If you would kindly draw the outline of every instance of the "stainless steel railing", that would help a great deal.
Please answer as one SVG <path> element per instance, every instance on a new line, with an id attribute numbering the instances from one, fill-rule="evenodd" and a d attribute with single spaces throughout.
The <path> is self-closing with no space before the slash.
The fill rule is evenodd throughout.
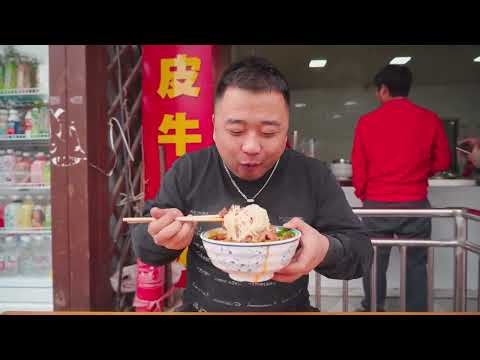
<path id="1" fill-rule="evenodd" d="M 406 311 L 406 269 L 407 247 L 427 247 L 427 296 L 428 312 L 433 311 L 434 258 L 434 248 L 443 248 L 448 247 L 453 249 L 454 253 L 454 312 L 465 312 L 467 299 L 467 259 L 468 253 L 475 253 L 478 257 L 477 311 L 480 311 L 480 245 L 468 241 L 467 228 L 469 220 L 480 222 L 480 211 L 475 209 L 463 208 L 421 209 L 376 209 L 354 208 L 354 213 L 361 217 L 441 217 L 454 218 L 454 238 L 450 240 L 416 239 L 372 239 L 374 254 L 371 270 L 371 311 L 377 311 L 376 281 L 377 273 L 377 247 L 398 246 L 400 250 L 400 305 L 401 311 Z M 321 309 L 321 275 L 315 272 L 315 292 L 316 306 Z M 348 302 L 349 298 L 348 281 L 344 280 L 342 286 L 342 308 L 344 312 L 348 312 Z"/>

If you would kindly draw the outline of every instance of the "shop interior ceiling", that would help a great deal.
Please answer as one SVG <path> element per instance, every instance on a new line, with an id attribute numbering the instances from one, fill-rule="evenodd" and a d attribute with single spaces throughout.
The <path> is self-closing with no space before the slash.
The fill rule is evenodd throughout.
<path id="1" fill-rule="evenodd" d="M 332 88 L 353 87 L 361 86 L 366 88 L 372 85 L 372 79 L 376 72 L 393 58 L 401 56 L 409 56 L 413 59 L 407 64 L 413 72 L 415 85 L 440 85 L 460 83 L 480 84 L 480 62 L 474 62 L 473 59 L 480 56 L 480 45 L 234 45 L 232 53 L 233 60 L 250 55 L 256 55 L 265 57 L 272 61 L 286 76 L 292 89 Z M 327 65 L 323 68 L 309 68 L 308 64 L 311 59 L 327 59 Z"/>

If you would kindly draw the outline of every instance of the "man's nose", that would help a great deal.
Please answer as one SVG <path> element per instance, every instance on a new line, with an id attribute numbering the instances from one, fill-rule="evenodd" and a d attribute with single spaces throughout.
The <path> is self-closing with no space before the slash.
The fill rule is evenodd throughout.
<path id="1" fill-rule="evenodd" d="M 241 150 L 245 153 L 251 155 L 259 153 L 261 149 L 261 145 L 259 141 L 256 136 L 248 136 L 243 143 L 242 146 Z"/>

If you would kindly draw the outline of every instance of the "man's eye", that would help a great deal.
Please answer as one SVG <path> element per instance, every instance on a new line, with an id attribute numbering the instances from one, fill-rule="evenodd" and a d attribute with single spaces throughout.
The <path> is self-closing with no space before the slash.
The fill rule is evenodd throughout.
<path id="1" fill-rule="evenodd" d="M 261 134 L 265 137 L 272 137 L 276 135 L 276 132 L 266 133 L 265 132 Z"/>
<path id="2" fill-rule="evenodd" d="M 229 130 L 229 131 L 232 135 L 236 135 L 237 136 L 242 134 L 244 132 L 240 130 Z"/>

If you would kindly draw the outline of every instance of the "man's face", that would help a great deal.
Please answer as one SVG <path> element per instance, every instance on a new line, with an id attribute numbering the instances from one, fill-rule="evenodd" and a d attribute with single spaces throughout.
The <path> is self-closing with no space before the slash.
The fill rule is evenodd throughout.
<path id="1" fill-rule="evenodd" d="M 245 180 L 255 180 L 261 178 L 277 161 L 284 151 L 287 140 L 289 114 L 287 105 L 281 93 L 277 92 L 253 92 L 233 87 L 228 87 L 223 96 L 215 105 L 214 129 L 214 139 L 219 152 L 227 167 L 237 176 Z"/>

